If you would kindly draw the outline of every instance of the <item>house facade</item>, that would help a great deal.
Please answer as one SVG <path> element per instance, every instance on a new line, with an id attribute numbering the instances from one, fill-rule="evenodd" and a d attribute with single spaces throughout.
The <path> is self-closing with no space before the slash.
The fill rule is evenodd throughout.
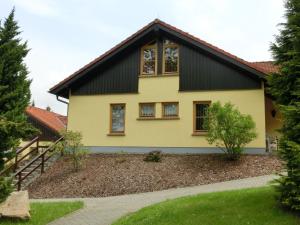
<path id="1" fill-rule="evenodd" d="M 80 131 L 83 136 L 83 144 L 93 151 L 102 152 L 115 152 L 119 151 L 138 152 L 145 152 L 155 149 L 175 153 L 212 153 L 221 151 L 216 147 L 209 145 L 205 138 L 206 132 L 203 127 L 203 123 L 206 116 L 206 109 L 212 102 L 219 101 L 223 103 L 230 102 L 236 106 L 243 114 L 250 114 L 255 121 L 258 137 L 246 146 L 247 152 L 256 153 L 265 152 L 267 135 L 277 135 L 276 129 L 280 127 L 280 118 L 270 98 L 265 93 L 265 80 L 268 73 L 276 71 L 276 67 L 269 62 L 259 62 L 253 63 L 245 61 L 174 27 L 159 20 L 155 20 L 119 44 L 50 89 L 50 93 L 55 94 L 58 99 L 65 98 L 69 100 L 68 107 L 68 130 Z"/>

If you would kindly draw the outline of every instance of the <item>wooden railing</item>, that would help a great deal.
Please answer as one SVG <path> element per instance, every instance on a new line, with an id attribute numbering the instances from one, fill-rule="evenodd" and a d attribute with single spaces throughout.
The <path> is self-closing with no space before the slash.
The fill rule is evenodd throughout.
<path id="1" fill-rule="evenodd" d="M 14 174 L 13 173 L 13 177 L 16 177 L 18 181 L 16 183 L 17 189 L 18 191 L 21 190 L 22 181 L 23 181 L 31 174 L 40 167 L 41 167 L 41 173 L 44 173 L 45 164 L 53 155 L 54 154 L 45 155 L 48 153 L 52 153 L 56 144 L 63 140 L 63 137 L 60 137 L 60 138 L 53 143 L 53 144 L 46 148 L 46 150 L 39 154 L 31 160 L 23 167 Z M 41 159 L 40 163 L 39 163 L 33 168 L 29 171 L 25 171 L 28 172 L 26 175 L 22 176 L 22 172 L 23 172 L 27 169 L 33 164 L 40 159 Z"/>
<path id="2" fill-rule="evenodd" d="M 37 155 L 39 151 L 39 148 L 44 147 L 39 145 L 39 137 L 36 137 L 33 139 L 28 143 L 24 146 L 17 150 L 14 157 L 10 159 L 6 160 L 4 164 L 9 164 L 5 169 L 0 172 L 0 176 L 7 175 L 12 172 L 15 172 L 22 161 L 27 158 L 35 152 Z M 33 148 L 24 154 L 23 153 L 25 150 L 29 148 L 29 147 L 33 147 Z M 35 146 L 35 147 L 32 146 L 36 145 Z"/>

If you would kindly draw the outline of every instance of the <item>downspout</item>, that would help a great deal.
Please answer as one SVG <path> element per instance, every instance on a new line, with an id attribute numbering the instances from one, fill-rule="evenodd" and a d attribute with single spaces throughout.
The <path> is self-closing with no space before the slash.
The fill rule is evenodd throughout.
<path id="1" fill-rule="evenodd" d="M 61 102 L 65 104 L 69 105 L 69 102 L 68 102 L 64 100 L 60 99 L 58 95 L 56 95 L 56 97 L 57 101 Z"/>
<path id="2" fill-rule="evenodd" d="M 68 119 L 69 109 L 69 102 L 68 102 L 64 100 L 60 99 L 58 95 L 56 95 L 56 97 L 57 101 L 61 102 L 67 105 L 67 117 Z M 66 129 L 67 131 L 68 129 L 68 124 L 67 122 Z"/>

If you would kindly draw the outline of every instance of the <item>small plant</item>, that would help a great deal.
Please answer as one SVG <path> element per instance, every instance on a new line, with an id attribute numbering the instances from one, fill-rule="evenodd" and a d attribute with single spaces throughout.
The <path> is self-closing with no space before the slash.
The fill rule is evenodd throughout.
<path id="1" fill-rule="evenodd" d="M 239 112 L 231 103 L 226 103 L 223 107 L 220 102 L 213 103 L 208 109 L 207 115 L 204 125 L 208 132 L 207 137 L 207 141 L 211 144 L 216 144 L 216 146 L 222 149 L 229 160 L 237 160 L 240 156 L 243 151 L 245 145 L 254 139 L 257 135 L 255 129 L 255 123 L 250 115 L 244 115 Z"/>
<path id="2" fill-rule="evenodd" d="M 160 162 L 162 157 L 161 152 L 162 151 L 158 151 L 158 150 L 156 151 L 152 151 L 148 153 L 144 159 L 144 161 L 149 162 Z"/>
<path id="3" fill-rule="evenodd" d="M 4 202 L 9 195 L 13 190 L 12 181 L 12 179 L 8 177 L 0 177 L 0 203 Z"/>
<path id="4" fill-rule="evenodd" d="M 62 131 L 61 134 L 64 138 L 57 146 L 56 150 L 60 151 L 61 152 L 66 155 L 70 156 L 70 159 L 71 157 L 73 163 L 73 167 L 75 171 L 79 171 L 82 168 L 88 153 L 87 149 L 84 148 L 82 142 L 81 144 L 82 136 L 80 132 L 72 131 Z"/>

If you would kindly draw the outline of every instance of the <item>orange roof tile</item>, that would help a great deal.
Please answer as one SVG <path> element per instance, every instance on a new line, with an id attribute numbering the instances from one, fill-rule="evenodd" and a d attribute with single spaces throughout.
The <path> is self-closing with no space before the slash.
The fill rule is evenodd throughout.
<path id="1" fill-rule="evenodd" d="M 268 74 L 276 72 L 278 72 L 279 67 L 277 66 L 279 65 L 275 65 L 273 61 L 260 61 L 258 62 L 251 62 L 251 64 L 257 66 L 255 67 L 259 67 L 263 72 L 264 70 L 264 73 Z"/>
<path id="2" fill-rule="evenodd" d="M 61 130 L 66 128 L 67 124 L 67 117 L 47 110 L 36 107 L 30 106 L 29 105 L 26 109 L 26 114 L 34 118 L 48 127 L 54 131 L 57 132 L 61 131 Z"/>

